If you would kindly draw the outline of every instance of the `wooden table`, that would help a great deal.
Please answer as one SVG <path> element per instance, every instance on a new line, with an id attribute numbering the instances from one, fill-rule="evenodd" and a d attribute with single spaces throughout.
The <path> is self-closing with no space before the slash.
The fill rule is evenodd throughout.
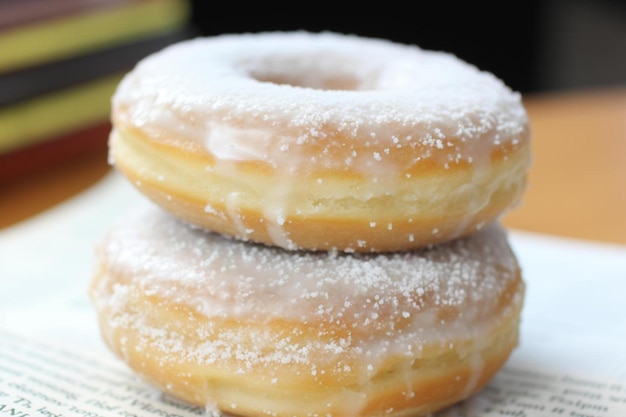
<path id="1" fill-rule="evenodd" d="M 528 188 L 521 205 L 505 216 L 504 223 L 509 227 L 536 232 L 614 243 L 626 244 L 626 87 L 615 89 L 530 96 L 525 100 L 530 117 L 533 134 L 533 153 L 534 163 L 530 171 Z"/>
<path id="2" fill-rule="evenodd" d="M 521 204 L 504 216 L 503 223 L 510 228 L 568 237 L 622 244 L 626 244 L 626 87 L 613 89 L 538 94 L 525 96 L 525 101 L 531 120 L 534 160 L 526 193 Z M 107 163 L 105 148 L 83 156 L 73 163 L 46 170 L 7 184 L 0 184 L 0 229 L 28 218 L 74 195 L 102 178 L 110 169 Z"/>

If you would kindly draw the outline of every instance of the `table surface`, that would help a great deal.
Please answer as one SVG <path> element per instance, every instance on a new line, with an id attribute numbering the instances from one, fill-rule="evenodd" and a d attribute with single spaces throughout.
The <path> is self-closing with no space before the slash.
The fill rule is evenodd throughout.
<path id="1" fill-rule="evenodd" d="M 502 221 L 505 226 L 514 229 L 572 238 L 621 244 L 626 244 L 626 86 L 617 88 L 545 93 L 523 96 L 530 118 L 533 137 L 533 163 L 529 175 L 528 187 L 521 203 L 504 215 Z M 92 185 L 107 174 L 111 168 L 107 163 L 106 149 L 101 149 L 82 156 L 75 161 L 37 172 L 9 183 L 0 184 L 0 229 L 20 222 L 69 198 Z"/>

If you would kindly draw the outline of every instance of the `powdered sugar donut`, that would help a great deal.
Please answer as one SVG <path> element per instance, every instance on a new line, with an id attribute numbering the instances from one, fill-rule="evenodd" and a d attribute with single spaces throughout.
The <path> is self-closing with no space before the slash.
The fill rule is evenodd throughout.
<path id="1" fill-rule="evenodd" d="M 362 252 L 403 250 L 437 243 L 466 235 L 494 220 L 520 199 L 530 158 L 528 118 L 519 96 L 491 74 L 481 71 L 451 55 L 384 41 L 334 33 L 275 32 L 199 38 L 176 44 L 143 60 L 127 75 L 114 95 L 112 113 L 114 128 L 110 139 L 111 160 L 142 192 L 170 212 L 194 224 L 234 237 L 294 249 L 333 249 Z"/>
<path id="2" fill-rule="evenodd" d="M 495 223 L 471 236 L 428 249 L 386 254 L 366 254 L 318 251 L 299 252 L 234 240 L 183 223 L 154 206 L 141 208 L 120 219 L 98 245 L 96 273 L 89 291 L 100 320 L 103 337 L 111 349 L 140 375 L 166 392 L 198 405 L 247 416 L 335 416 L 424 415 L 465 398 L 478 391 L 504 363 L 518 342 L 518 327 L 525 289 L 516 258 L 508 245 L 505 232 Z"/>

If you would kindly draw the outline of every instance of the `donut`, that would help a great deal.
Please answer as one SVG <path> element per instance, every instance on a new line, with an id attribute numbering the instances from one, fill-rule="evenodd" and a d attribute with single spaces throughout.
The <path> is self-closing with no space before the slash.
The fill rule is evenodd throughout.
<path id="1" fill-rule="evenodd" d="M 392 253 L 355 253 L 339 251 L 294 251 L 235 239 L 186 224 L 152 203 L 135 208 L 119 219 L 97 243 L 97 267 L 88 291 L 98 316 L 102 336 L 109 348 L 142 378 L 167 394 L 211 410 L 245 416 L 382 416 L 426 415 L 475 394 L 502 366 L 518 343 L 518 331 L 525 286 L 515 254 L 510 248 L 505 230 L 496 222 L 469 236 L 428 248 Z"/>
<path id="2" fill-rule="evenodd" d="M 296 31 L 220 35 L 183 41 L 145 58 L 123 78 L 112 99 L 111 163 L 150 199 L 174 215 L 203 228 L 241 239 L 291 249 L 385 252 L 419 248 L 465 236 L 498 219 L 505 211 L 516 205 L 525 186 L 530 157 L 530 132 L 527 114 L 519 96 L 491 73 L 482 71 L 450 54 L 389 41 L 341 33 Z"/>

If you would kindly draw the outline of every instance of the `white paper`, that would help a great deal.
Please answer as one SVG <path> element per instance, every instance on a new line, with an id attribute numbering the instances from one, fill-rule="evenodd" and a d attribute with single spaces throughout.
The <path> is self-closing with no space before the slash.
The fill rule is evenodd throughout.
<path id="1" fill-rule="evenodd" d="M 114 220 L 133 205 L 149 203 L 116 173 L 112 173 L 97 185 L 75 198 L 31 220 L 0 232 L 0 380 L 0 415 L 58 417 L 78 416 L 89 417 L 116 415 L 162 415 L 193 416 L 205 411 L 182 405 L 155 392 L 135 377 L 105 349 L 98 333 L 95 314 L 87 298 L 87 290 L 94 264 L 93 245 Z M 522 319 L 520 344 L 504 368 L 479 395 L 441 414 L 446 417 L 530 416 L 611 417 L 626 416 L 626 247 L 551 237 L 511 230 L 511 243 L 519 258 L 528 289 Z M 44 367 L 16 368 L 15 355 L 29 351 L 56 352 L 63 357 L 65 349 L 71 353 L 83 370 L 65 378 L 78 380 L 93 366 L 92 373 L 101 368 L 117 371 L 118 382 L 98 384 L 98 389 L 86 395 L 78 383 L 67 383 L 67 396 L 74 388 L 76 399 L 67 398 L 54 408 L 55 397 L 32 380 L 55 376 L 55 371 Z M 114 398 L 118 388 L 133 385 L 135 393 L 122 400 Z M 120 408 L 106 410 L 107 405 Z M 150 412 L 152 408 L 163 412 Z"/>

